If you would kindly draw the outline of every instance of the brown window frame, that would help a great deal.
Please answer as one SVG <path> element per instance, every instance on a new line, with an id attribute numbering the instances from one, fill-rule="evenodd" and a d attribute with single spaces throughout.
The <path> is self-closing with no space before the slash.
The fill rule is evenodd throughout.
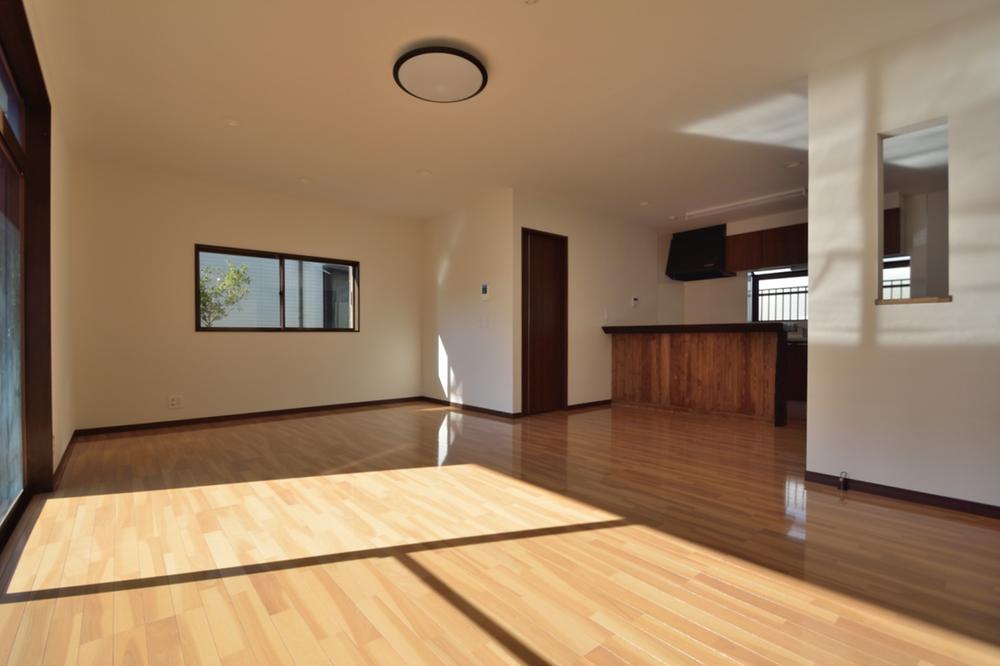
<path id="1" fill-rule="evenodd" d="M 19 101 L 20 133 L 15 133 L 5 118 L 0 119 L 0 143 L 20 174 L 20 220 L 22 251 L 22 419 L 22 446 L 23 484 L 21 492 L 5 516 L 0 516 L 0 548 L 5 544 L 32 497 L 53 490 L 55 478 L 53 467 L 51 332 L 50 179 L 50 155 L 51 113 L 49 100 L 26 14 L 22 2 L 0 2 L 0 61 Z"/>
<path id="2" fill-rule="evenodd" d="M 764 320 L 760 319 L 760 307 L 759 298 L 760 282 L 769 280 L 796 277 L 808 276 L 808 269 L 793 269 L 787 272 L 758 274 L 757 272 L 751 271 L 752 288 L 751 289 L 751 322 L 757 323 L 764 322 L 785 321 L 799 323 L 808 321 L 808 319 L 782 320 Z M 806 294 L 808 299 L 808 287 Z"/>
<path id="3" fill-rule="evenodd" d="M 277 252 L 265 251 L 201 244 L 196 244 L 194 255 L 194 288 L 195 328 L 196 332 L 306 332 L 355 333 L 360 332 L 360 262 L 356 261 Z M 201 252 L 258 258 L 274 259 L 278 261 L 279 281 L 279 317 L 280 325 L 276 327 L 206 327 L 201 324 L 200 310 L 199 283 L 201 272 L 200 256 Z M 319 327 L 291 327 L 285 325 L 285 260 L 327 263 L 352 267 L 352 326 L 335 328 Z"/>

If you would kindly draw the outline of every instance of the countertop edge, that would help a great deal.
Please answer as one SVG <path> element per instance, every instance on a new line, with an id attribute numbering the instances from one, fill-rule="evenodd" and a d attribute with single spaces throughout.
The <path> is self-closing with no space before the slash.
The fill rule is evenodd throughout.
<path id="1" fill-rule="evenodd" d="M 781 333 L 785 331 L 783 322 L 765 322 L 747 323 L 697 324 L 640 325 L 603 326 L 602 330 L 607 334 L 693 333 L 728 332 L 732 333 L 743 332 L 768 332 Z"/>

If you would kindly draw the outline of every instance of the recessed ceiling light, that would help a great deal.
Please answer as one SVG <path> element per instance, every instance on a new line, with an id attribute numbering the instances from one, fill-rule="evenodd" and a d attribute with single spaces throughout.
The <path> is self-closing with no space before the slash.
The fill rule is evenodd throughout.
<path id="1" fill-rule="evenodd" d="M 459 49 L 443 46 L 430 46 L 413 49 L 405 53 L 397 60 L 393 69 L 393 76 L 397 84 L 407 93 L 422 100 L 440 103 L 448 103 L 466 100 L 477 95 L 485 88 L 488 78 L 484 65 L 474 56 Z"/>
<path id="2" fill-rule="evenodd" d="M 239 120 L 232 118 L 227 118 L 223 119 L 224 126 L 233 127 L 237 127 L 241 125 L 241 123 Z"/>
<path id="3" fill-rule="evenodd" d="M 419 175 L 424 177 L 428 177 L 432 175 L 432 171 L 428 169 L 420 169 L 418 172 Z"/>
<path id="4" fill-rule="evenodd" d="M 801 166 L 801 162 L 792 160 L 794 161 L 789 161 L 784 164 L 785 167 L 789 169 L 797 168 Z"/>
<path id="5" fill-rule="evenodd" d="M 649 206 L 649 202 L 647 201 L 640 201 L 638 206 L 645 207 Z"/>

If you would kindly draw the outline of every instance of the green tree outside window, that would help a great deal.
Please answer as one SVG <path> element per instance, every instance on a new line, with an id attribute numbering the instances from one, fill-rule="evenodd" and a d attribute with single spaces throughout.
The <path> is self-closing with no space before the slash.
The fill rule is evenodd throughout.
<path id="1" fill-rule="evenodd" d="M 241 310 L 241 301 L 248 295 L 250 287 L 250 278 L 247 264 L 236 266 L 227 261 L 227 267 L 224 272 L 214 267 L 202 267 L 199 279 L 199 295 L 200 317 L 202 326 L 207 328 L 234 311 Z"/>

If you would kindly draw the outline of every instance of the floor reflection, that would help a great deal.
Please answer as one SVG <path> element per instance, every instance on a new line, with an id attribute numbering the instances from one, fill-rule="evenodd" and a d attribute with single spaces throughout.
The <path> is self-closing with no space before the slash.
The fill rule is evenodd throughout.
<path id="1" fill-rule="evenodd" d="M 381 549 L 437 542 L 441 546 L 409 560 L 430 573 L 435 562 L 465 566 L 458 552 L 475 552 L 503 576 L 520 568 L 517 547 L 503 535 L 553 529 L 570 530 L 534 555 L 556 564 L 570 542 L 579 561 L 589 560 L 591 549 L 621 543 L 668 558 L 647 585 L 690 575 L 688 560 L 697 562 L 699 594 L 738 593 L 716 570 L 724 562 L 738 572 L 754 566 L 801 581 L 793 593 L 816 597 L 809 585 L 994 643 L 999 644 L 1000 526 L 994 521 L 805 484 L 805 423 L 779 428 L 754 421 L 622 407 L 593 409 L 510 420 L 419 404 L 197 428 L 182 428 L 84 440 L 75 445 L 62 488 L 45 503 L 9 584 L 10 593 L 169 576 L 269 563 L 292 567 L 335 564 L 352 551 L 380 558 Z M 447 567 L 432 574 L 460 589 L 465 585 Z M 572 529 L 597 526 L 586 535 L 572 536 Z M 603 520 L 630 526 L 606 529 Z M 460 547 L 453 539 L 481 539 Z M 599 556 L 590 565 L 602 571 Z"/>

